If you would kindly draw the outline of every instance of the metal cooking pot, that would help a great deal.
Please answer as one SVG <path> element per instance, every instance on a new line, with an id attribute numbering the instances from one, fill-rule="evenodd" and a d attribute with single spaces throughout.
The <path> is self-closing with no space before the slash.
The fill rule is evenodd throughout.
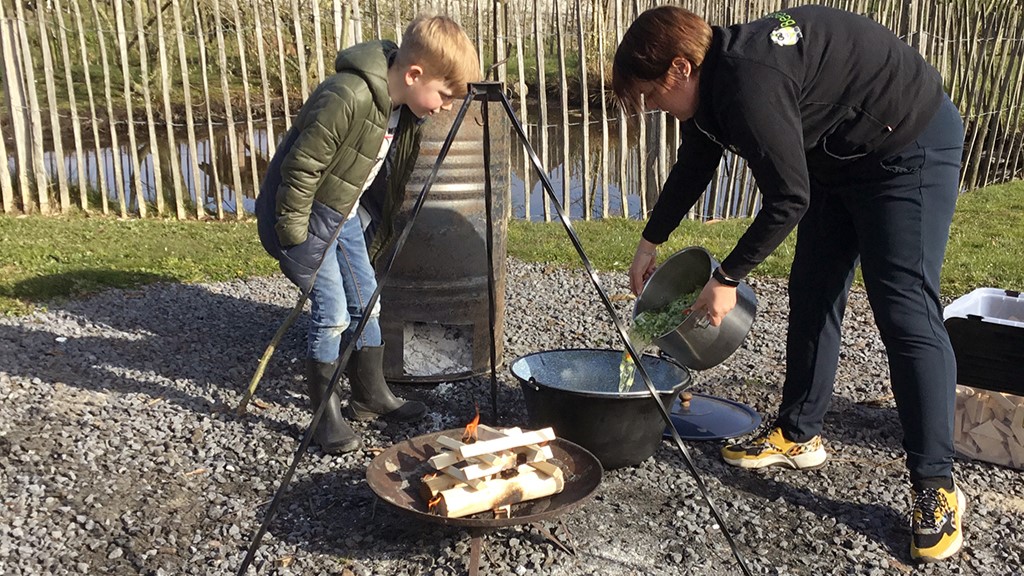
<path id="1" fill-rule="evenodd" d="M 702 316 L 690 315 L 672 330 L 655 338 L 652 342 L 679 363 L 691 369 L 703 370 L 720 364 L 737 350 L 750 330 L 756 314 L 757 300 L 753 290 L 744 281 L 737 288 L 737 306 L 726 315 L 720 326 L 711 326 Z M 719 262 L 702 247 L 688 247 L 674 254 L 662 263 L 647 282 L 635 303 L 633 317 L 645 311 L 665 306 L 681 295 L 702 288 L 709 280 Z"/>
<path id="2" fill-rule="evenodd" d="M 638 464 L 653 455 L 661 441 L 665 423 L 640 375 L 636 373 L 632 389 L 623 393 L 618 392 L 619 366 L 624 353 L 620 350 L 598 349 L 565 349 L 538 352 L 521 357 L 513 362 L 510 369 L 521 385 L 531 427 L 552 427 L 556 435 L 584 447 L 597 457 L 605 470 Z M 641 360 L 659 394 L 660 401 L 668 408 L 676 395 L 690 385 L 691 379 L 687 369 L 667 360 L 644 354 Z"/>

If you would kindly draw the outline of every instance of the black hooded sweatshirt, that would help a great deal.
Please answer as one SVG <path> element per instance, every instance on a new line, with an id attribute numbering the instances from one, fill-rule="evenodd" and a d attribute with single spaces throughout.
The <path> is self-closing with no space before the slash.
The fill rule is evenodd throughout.
<path id="1" fill-rule="evenodd" d="M 762 208 L 721 267 L 729 275 L 741 279 L 768 256 L 797 225 L 810 203 L 810 177 L 826 180 L 854 167 L 857 161 L 879 160 L 902 150 L 924 130 L 944 98 L 941 76 L 916 51 L 883 26 L 863 16 L 821 6 L 806 6 L 773 13 L 756 21 L 724 28 L 713 27 L 713 42 L 701 66 L 698 108 L 693 118 L 683 123 L 678 159 L 667 178 L 642 237 L 656 244 L 664 242 L 710 183 L 725 147 L 747 160 L 762 195 Z"/>

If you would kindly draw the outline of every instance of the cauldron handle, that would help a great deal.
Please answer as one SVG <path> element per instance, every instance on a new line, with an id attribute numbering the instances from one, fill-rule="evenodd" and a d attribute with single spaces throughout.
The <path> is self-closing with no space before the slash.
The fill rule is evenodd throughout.
<path id="1" fill-rule="evenodd" d="M 681 364 L 673 357 L 667 354 L 662 350 L 658 349 L 658 358 L 675 366 L 679 368 L 685 370 L 689 370 Z"/>

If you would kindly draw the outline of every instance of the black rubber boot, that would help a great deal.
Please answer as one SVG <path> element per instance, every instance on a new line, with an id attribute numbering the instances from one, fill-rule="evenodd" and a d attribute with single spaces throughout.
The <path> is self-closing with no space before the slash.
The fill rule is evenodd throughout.
<path id="1" fill-rule="evenodd" d="M 353 451 L 361 448 L 362 444 L 359 437 L 345 420 L 342 414 L 340 402 L 336 393 L 326 400 L 327 404 L 318 426 L 314 434 L 314 439 L 323 452 L 330 454 L 340 454 Z M 311 407 L 314 413 L 325 395 L 336 366 L 336 363 L 321 363 L 307 358 L 306 365 L 307 391 L 311 402 Z"/>
<path id="2" fill-rule="evenodd" d="M 346 368 L 346 373 L 349 379 L 352 394 L 346 415 L 357 420 L 368 420 L 381 417 L 391 421 L 412 421 L 422 418 L 426 412 L 426 407 L 422 402 L 405 400 L 395 396 L 390 389 L 383 375 L 384 345 L 376 347 L 367 347 L 354 351 Z"/>

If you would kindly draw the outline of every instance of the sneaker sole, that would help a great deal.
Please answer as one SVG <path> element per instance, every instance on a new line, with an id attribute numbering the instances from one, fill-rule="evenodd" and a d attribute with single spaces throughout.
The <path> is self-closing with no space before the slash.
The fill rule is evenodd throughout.
<path id="1" fill-rule="evenodd" d="M 747 469 L 757 469 L 772 466 L 783 466 L 791 469 L 806 470 L 820 468 L 827 459 L 827 452 L 821 450 L 792 457 L 780 454 L 759 458 L 738 458 L 734 459 L 723 456 L 723 460 L 728 464 Z"/>
<path id="2" fill-rule="evenodd" d="M 966 499 L 958 485 L 956 488 L 958 507 L 958 518 L 960 524 L 956 539 L 951 544 L 944 552 L 938 555 L 930 556 L 919 556 L 915 559 L 923 563 L 933 563 L 945 560 L 956 554 L 962 546 L 963 542 L 963 516 L 966 509 Z"/>

